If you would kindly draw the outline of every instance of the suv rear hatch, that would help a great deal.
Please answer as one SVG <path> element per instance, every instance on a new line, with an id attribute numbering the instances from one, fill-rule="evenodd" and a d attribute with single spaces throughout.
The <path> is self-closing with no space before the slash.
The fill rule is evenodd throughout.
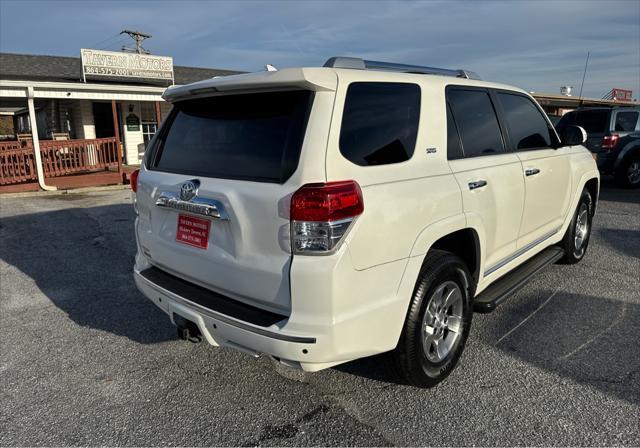
<path id="1" fill-rule="evenodd" d="M 279 86 L 277 91 L 247 91 L 183 98 L 174 103 L 174 108 L 151 145 L 138 178 L 137 206 L 139 214 L 137 232 L 140 249 L 152 264 L 167 272 L 237 300 L 275 312 L 286 314 L 290 311 L 289 271 L 291 259 L 289 209 L 291 195 L 305 182 L 324 181 L 324 165 L 314 164 L 317 169 L 297 169 L 302 157 L 323 160 L 327 142 L 317 138 L 323 126 L 329 126 L 333 92 L 315 92 L 307 85 Z M 308 129 L 311 117 L 318 115 L 318 125 Z"/>

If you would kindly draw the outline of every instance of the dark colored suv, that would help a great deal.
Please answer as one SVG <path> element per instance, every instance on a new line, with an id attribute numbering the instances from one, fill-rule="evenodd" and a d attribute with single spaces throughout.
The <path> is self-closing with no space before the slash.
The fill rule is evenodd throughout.
<path id="1" fill-rule="evenodd" d="M 588 137 L 585 146 L 594 154 L 599 170 L 603 173 L 613 174 L 621 185 L 626 187 L 635 188 L 640 187 L 640 107 L 615 107 L 613 108 L 591 108 L 579 109 L 565 114 L 556 126 L 559 136 L 570 125 L 578 125 L 586 130 Z"/>

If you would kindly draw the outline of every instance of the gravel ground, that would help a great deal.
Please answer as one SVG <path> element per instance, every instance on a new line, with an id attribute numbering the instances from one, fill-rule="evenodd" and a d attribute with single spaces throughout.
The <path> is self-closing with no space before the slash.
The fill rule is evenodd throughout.
<path id="1" fill-rule="evenodd" d="M 266 358 L 254 359 L 238 352 L 179 341 L 167 317 L 136 291 L 131 274 L 134 253 L 133 214 L 127 190 L 40 197 L 0 199 L 0 445 L 576 445 L 640 445 L 640 191 L 625 191 L 605 182 L 587 257 L 578 266 L 551 266 L 491 315 L 475 315 L 469 342 L 458 369 L 436 389 L 422 390 L 395 383 L 383 370 L 376 356 L 313 374 L 287 369 Z"/>

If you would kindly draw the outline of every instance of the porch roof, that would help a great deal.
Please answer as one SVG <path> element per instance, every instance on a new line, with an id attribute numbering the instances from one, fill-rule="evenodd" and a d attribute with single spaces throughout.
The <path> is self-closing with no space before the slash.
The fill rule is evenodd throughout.
<path id="1" fill-rule="evenodd" d="M 55 82 L 74 83 L 72 82 L 82 83 L 81 59 L 77 57 L 0 53 L 0 79 L 11 80 Z M 186 84 L 217 76 L 222 76 L 242 73 L 237 71 L 183 66 L 174 66 L 174 76 L 176 84 Z M 122 81 L 117 84 L 141 85 L 145 84 L 128 81 Z"/>

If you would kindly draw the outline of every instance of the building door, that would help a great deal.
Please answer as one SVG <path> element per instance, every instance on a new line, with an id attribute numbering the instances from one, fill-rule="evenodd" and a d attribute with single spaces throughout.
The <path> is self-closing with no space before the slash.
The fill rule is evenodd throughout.
<path id="1" fill-rule="evenodd" d="M 96 138 L 115 137 L 115 132 L 113 118 L 112 107 L 111 103 L 95 102 L 93 104 L 93 110 Z"/>

